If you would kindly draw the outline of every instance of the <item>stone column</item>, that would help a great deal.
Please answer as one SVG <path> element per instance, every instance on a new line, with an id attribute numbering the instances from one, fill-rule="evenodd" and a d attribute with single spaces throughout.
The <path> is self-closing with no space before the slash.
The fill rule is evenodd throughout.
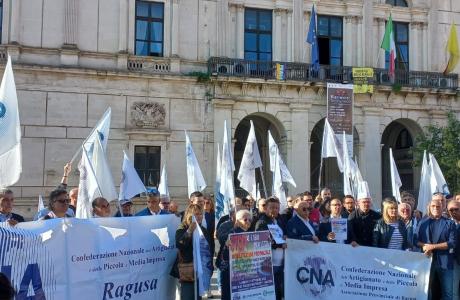
<path id="1" fill-rule="evenodd" d="M 343 52 L 343 65 L 346 66 L 352 66 L 353 64 L 352 55 L 353 51 L 352 38 L 353 34 L 352 27 L 352 16 L 345 16 L 344 21 L 343 42 L 344 51 Z"/>
<path id="2" fill-rule="evenodd" d="M 311 13 L 309 10 L 304 13 L 304 17 L 303 22 L 305 30 L 303 36 L 303 41 L 304 41 L 301 47 L 302 51 L 301 56 L 301 62 L 304 62 L 311 63 L 311 45 L 306 42 L 307 37 L 309 29 L 309 25 L 310 21 Z"/>
<path id="3" fill-rule="evenodd" d="M 228 43 L 227 36 L 227 24 L 228 20 L 227 19 L 229 7 L 228 4 L 228 0 L 222 0 L 218 2 L 217 7 L 217 30 L 218 48 L 217 55 L 220 56 L 227 56 L 227 46 L 226 44 Z"/>
<path id="4" fill-rule="evenodd" d="M 378 51 L 380 54 L 377 67 L 380 68 L 385 68 L 385 52 L 384 50 L 380 48 L 380 45 L 384 35 L 385 31 L 385 21 L 387 21 L 383 18 L 377 18 L 378 25 L 379 29 L 379 33 L 377 37 L 377 41 L 376 46 L 378 49 Z"/>
<path id="5" fill-rule="evenodd" d="M 120 53 L 127 53 L 127 45 L 128 23 L 128 0 L 119 0 L 119 45 L 118 49 Z"/>
<path id="6" fill-rule="evenodd" d="M 356 24 L 357 44 L 357 57 L 356 66 L 363 66 L 364 57 L 363 56 L 363 25 L 362 27 L 363 21 L 363 17 L 361 16 L 357 16 L 356 19 Z"/>
<path id="7" fill-rule="evenodd" d="M 303 52 L 305 48 L 305 40 L 304 29 L 305 31 L 304 21 L 303 0 L 293 0 L 293 58 L 293 62 L 302 62 Z"/>
<path id="8" fill-rule="evenodd" d="M 12 44 L 19 43 L 20 15 L 20 1 L 14 0 L 10 2 L 10 6 L 11 14 L 10 12 L 11 17 L 10 22 L 11 26 L 10 31 L 10 38 L 9 42 Z"/>
<path id="9" fill-rule="evenodd" d="M 65 14 L 64 18 L 65 20 L 64 27 L 65 31 L 64 38 L 64 44 L 70 46 L 76 47 L 77 43 L 77 18 L 78 14 L 77 7 L 77 0 L 65 0 Z"/>
<path id="10" fill-rule="evenodd" d="M 311 104 L 301 103 L 291 103 L 289 107 L 291 111 L 291 125 L 297 129 L 290 131 L 292 136 L 288 138 L 291 142 L 290 154 L 289 152 L 287 161 L 288 167 L 297 184 L 297 188 L 294 189 L 294 193 L 298 193 L 306 190 L 310 190 L 310 154 L 309 131 L 309 111 L 311 107 Z"/>
<path id="11" fill-rule="evenodd" d="M 421 45 L 422 45 L 423 58 L 423 62 L 421 70 L 423 71 L 427 71 L 429 70 L 428 63 L 428 23 L 422 23 L 422 41 Z"/>
<path id="12" fill-rule="evenodd" d="M 179 57 L 179 21 L 180 11 L 179 0 L 174 0 L 172 1 L 171 30 L 171 56 Z"/>
<path id="13" fill-rule="evenodd" d="M 244 59 L 244 5 L 242 4 L 237 4 L 236 7 L 236 39 L 235 43 L 236 51 L 236 57 L 240 59 Z"/>
<path id="14" fill-rule="evenodd" d="M 365 145 L 362 157 L 363 159 L 362 164 L 360 168 L 363 173 L 364 178 L 368 183 L 373 202 L 374 209 L 379 209 L 382 195 L 382 182 L 381 177 L 382 173 L 381 158 L 381 150 L 380 141 L 381 137 L 380 130 L 380 120 L 382 109 L 375 107 L 363 107 L 364 117 L 364 145 Z"/>
<path id="15" fill-rule="evenodd" d="M 409 35 L 409 69 L 412 70 L 416 71 L 420 70 L 419 67 L 419 59 L 421 55 L 421 49 L 419 48 L 418 39 L 418 32 L 419 34 L 418 26 L 419 22 L 411 22 L 409 26 L 410 30 Z"/>
<path id="16" fill-rule="evenodd" d="M 273 46 L 273 61 L 281 61 L 282 44 L 281 31 L 282 24 L 281 20 L 282 16 L 282 9 L 278 8 L 274 10 L 274 23 L 272 44 Z"/>
<path id="17" fill-rule="evenodd" d="M 293 60 L 293 42 L 294 44 L 293 37 L 293 26 L 292 9 L 288 9 L 287 12 L 287 52 L 286 59 L 288 62 L 292 62 Z"/>

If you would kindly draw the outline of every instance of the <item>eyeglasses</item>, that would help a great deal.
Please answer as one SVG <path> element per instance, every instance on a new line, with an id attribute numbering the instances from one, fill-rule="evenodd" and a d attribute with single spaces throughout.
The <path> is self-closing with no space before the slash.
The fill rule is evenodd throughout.
<path id="1" fill-rule="evenodd" d="M 57 199 L 56 202 L 58 202 L 62 204 L 68 204 L 70 201 L 70 199 L 66 198 L 68 199 Z"/>
<path id="2" fill-rule="evenodd" d="M 304 213 L 305 212 L 310 211 L 310 209 L 305 207 L 301 209 Z"/>
<path id="3" fill-rule="evenodd" d="M 448 210 L 450 211 L 448 212 L 452 212 L 450 213 L 455 212 L 459 211 L 459 208 L 452 208 Z"/>
<path id="4" fill-rule="evenodd" d="M 337 203 L 335 204 L 331 204 L 331 206 L 341 206 L 341 204 Z"/>

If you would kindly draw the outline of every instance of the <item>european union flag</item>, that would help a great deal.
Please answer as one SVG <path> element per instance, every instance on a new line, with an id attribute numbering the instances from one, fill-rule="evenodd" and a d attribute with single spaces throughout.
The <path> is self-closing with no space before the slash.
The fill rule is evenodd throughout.
<path id="1" fill-rule="evenodd" d="M 315 71 L 319 71 L 319 53 L 317 37 L 316 18 L 316 14 L 314 6 L 312 8 L 310 23 L 309 25 L 309 29 L 306 41 L 307 43 L 311 44 L 311 63 Z"/>

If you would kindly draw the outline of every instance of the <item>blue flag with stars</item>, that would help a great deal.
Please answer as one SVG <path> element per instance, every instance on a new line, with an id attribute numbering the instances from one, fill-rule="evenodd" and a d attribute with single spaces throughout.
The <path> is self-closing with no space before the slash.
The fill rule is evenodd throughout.
<path id="1" fill-rule="evenodd" d="M 307 43 L 311 44 L 311 63 L 313 67 L 314 70 L 319 70 L 319 53 L 317 37 L 316 19 L 316 15 L 315 8 L 313 5 L 312 9 L 310 22 L 309 27 L 309 29 L 306 41 Z"/>

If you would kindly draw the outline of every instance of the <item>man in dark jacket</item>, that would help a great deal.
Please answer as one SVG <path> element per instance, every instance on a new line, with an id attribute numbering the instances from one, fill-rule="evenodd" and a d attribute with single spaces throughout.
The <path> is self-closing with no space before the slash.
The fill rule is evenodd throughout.
<path id="1" fill-rule="evenodd" d="M 434 194 L 429 205 L 428 217 L 421 220 L 418 229 L 418 245 L 426 255 L 432 257 L 432 262 L 430 276 L 430 287 L 429 289 L 432 294 L 432 299 L 453 299 L 453 275 L 454 259 L 453 250 L 456 245 L 456 227 L 454 222 L 448 219 L 443 216 L 443 202 L 440 198 L 444 196 L 441 194 Z"/>
<path id="2" fill-rule="evenodd" d="M 12 226 L 13 226 L 20 222 L 24 222 L 24 218 L 20 215 L 12 212 L 13 208 L 14 199 L 14 195 L 12 191 L 8 189 L 3 189 L 0 193 L 0 222 L 7 222 Z"/>
<path id="3" fill-rule="evenodd" d="M 280 217 L 279 213 L 280 207 L 280 203 L 278 199 L 274 197 L 271 197 L 266 200 L 266 213 L 261 215 L 255 225 L 255 231 L 261 231 L 268 230 L 272 226 L 278 226 L 285 236 L 286 232 L 285 224 Z M 276 299 L 279 300 L 283 297 L 284 293 L 284 285 L 283 287 L 284 279 L 283 269 L 284 251 L 285 246 L 286 248 L 286 243 L 278 244 L 273 238 L 272 247 L 272 258 L 274 277 L 275 285 Z"/>
<path id="4" fill-rule="evenodd" d="M 147 203 L 147 207 L 144 209 L 138 212 L 135 216 L 145 216 L 158 215 L 169 214 L 169 212 L 162 210 L 161 209 L 159 205 L 160 201 L 160 195 L 159 191 L 155 188 L 148 188 L 146 193 L 148 198 Z"/>
<path id="5" fill-rule="evenodd" d="M 454 251 L 455 260 L 454 265 L 454 292 L 453 290 L 454 298 L 452 299 L 460 299 L 460 202 L 455 200 L 451 200 L 448 204 L 447 210 L 452 219 L 456 225 L 456 245 Z"/>
<path id="6" fill-rule="evenodd" d="M 369 195 L 362 195 L 358 200 L 358 208 L 349 215 L 349 223 L 354 237 L 354 241 L 359 245 L 364 246 L 372 246 L 373 240 L 373 230 L 376 223 L 381 217 L 381 214 L 371 209 L 371 199 Z"/>
<path id="7" fill-rule="evenodd" d="M 341 243 L 352 244 L 352 246 L 357 246 L 356 242 L 354 242 L 355 239 L 353 235 L 353 232 L 350 227 L 350 223 L 347 219 L 342 217 L 341 212 L 342 214 L 342 203 L 339 198 L 335 198 L 330 201 L 330 206 L 331 212 L 330 217 L 320 223 L 319 228 L 319 237 L 321 241 L 325 241 L 335 243 Z M 347 220 L 347 240 L 338 240 L 335 234 L 332 230 L 332 225 L 331 221 L 336 220 Z"/>

